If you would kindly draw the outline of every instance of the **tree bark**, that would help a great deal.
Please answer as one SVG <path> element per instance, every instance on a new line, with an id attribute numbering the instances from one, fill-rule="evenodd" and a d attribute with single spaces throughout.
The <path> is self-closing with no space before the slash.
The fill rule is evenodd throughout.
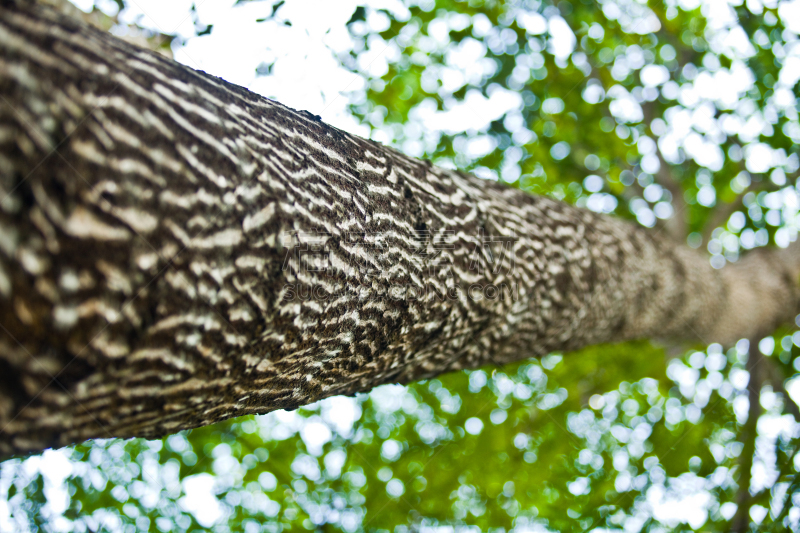
<path id="1" fill-rule="evenodd" d="M 497 364 L 593 344 L 645 337 L 690 338 L 725 344 L 764 333 L 794 316 L 798 301 L 798 252 L 761 250 L 719 271 L 711 268 L 706 257 L 659 234 L 628 223 L 404 156 L 395 150 L 332 128 L 307 112 L 299 112 L 34 5 L 7 3 L 0 7 L 0 433 L 0 454 L 21 453 L 98 437 L 155 437 L 245 414 L 295 408 L 328 396 L 366 391 L 382 383 L 405 383 L 453 370 Z"/>

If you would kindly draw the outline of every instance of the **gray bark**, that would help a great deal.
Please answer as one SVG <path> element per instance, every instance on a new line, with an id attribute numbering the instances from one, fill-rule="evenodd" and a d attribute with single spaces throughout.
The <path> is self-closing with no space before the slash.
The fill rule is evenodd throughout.
<path id="1" fill-rule="evenodd" d="M 659 234 L 622 221 L 410 158 L 392 149 L 329 127 L 310 113 L 299 112 L 39 7 L 10 5 L 0 10 L 0 454 L 18 453 L 100 437 L 155 437 L 245 414 L 295 408 L 328 396 L 366 391 L 382 383 L 405 383 L 450 371 L 512 361 L 593 344 L 645 337 L 690 338 L 727 343 L 765 333 L 794 316 L 798 300 L 796 251 L 761 251 L 717 272 L 706 257 Z"/>

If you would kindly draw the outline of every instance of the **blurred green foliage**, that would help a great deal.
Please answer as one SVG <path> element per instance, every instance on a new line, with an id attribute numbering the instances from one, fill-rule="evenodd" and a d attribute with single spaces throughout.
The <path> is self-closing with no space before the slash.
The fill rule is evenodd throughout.
<path id="1" fill-rule="evenodd" d="M 738 506 L 745 506 L 743 530 L 782 531 L 800 527 L 796 412 L 782 387 L 800 370 L 800 335 L 784 329 L 759 343 L 767 372 L 759 395 L 760 415 L 748 435 L 748 343 L 724 351 L 718 345 L 675 348 L 640 342 L 595 347 L 504 367 L 457 373 L 404 387 L 384 386 L 367 395 L 329 400 L 292 412 L 242 418 L 153 441 L 97 441 L 0 465 L 0 525 L 19 531 L 439 531 L 730 531 Z M 787 243 L 797 238 L 798 92 L 800 45 L 778 4 L 755 1 L 740 4 L 626 0 L 582 1 L 407 0 L 401 7 L 365 3 L 356 7 L 348 24 L 353 51 L 339 56 L 342 64 L 366 80 L 366 88 L 351 95 L 351 112 L 372 129 L 372 136 L 414 155 L 641 223 L 708 249 L 715 267 L 737 259 L 742 249 Z M 464 114 L 480 114 L 473 126 L 453 133 L 446 124 Z M 497 117 L 490 115 L 493 97 L 510 103 Z M 751 476 L 742 473 L 746 450 L 754 451 Z"/>
<path id="2" fill-rule="evenodd" d="M 702 531 L 729 531 L 721 509 L 737 495 L 736 471 L 742 444 L 736 440 L 739 426 L 732 401 L 743 392 L 738 378 L 747 356 L 733 349 L 724 355 L 717 345 L 667 365 L 664 350 L 645 342 L 591 348 L 564 356 L 556 354 L 511 366 L 452 374 L 406 387 L 385 385 L 369 395 L 311 406 L 295 412 L 244 418 L 171 436 L 160 441 L 96 441 L 71 448 L 58 460 L 47 455 L 2 464 L 2 489 L 19 530 L 60 530 L 45 502 L 69 501 L 62 515 L 74 530 L 189 531 L 207 529 L 209 516 L 219 518 L 214 531 L 374 530 L 409 531 L 435 525 L 475 525 L 481 530 L 534 530 L 536 523 L 554 531 L 586 531 L 602 528 L 653 531 L 690 529 L 679 520 L 699 520 Z M 707 518 L 695 519 L 674 509 L 659 521 L 650 505 L 661 491 L 673 489 L 675 501 L 693 497 L 706 501 Z M 790 423 L 784 427 L 774 444 L 778 464 L 788 461 Z M 765 506 L 776 493 L 780 502 L 792 471 L 766 489 Z M 184 499 L 207 477 L 209 494 L 194 504 Z M 42 476 L 58 478 L 62 469 L 65 482 L 60 497 Z M 775 400 L 764 417 L 779 419 L 782 405 Z M 342 412 L 352 413 L 355 425 L 341 424 Z"/>

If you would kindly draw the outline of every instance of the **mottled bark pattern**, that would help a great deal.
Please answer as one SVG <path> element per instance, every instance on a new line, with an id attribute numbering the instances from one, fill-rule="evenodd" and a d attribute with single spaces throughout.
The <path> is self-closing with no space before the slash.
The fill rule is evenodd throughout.
<path id="1" fill-rule="evenodd" d="M 0 7 L 0 447 L 0 453 L 25 452 L 97 437 L 158 436 L 240 415 L 301 406 L 327 396 L 365 391 L 381 383 L 410 381 L 453 370 L 507 362 L 596 343 L 648 336 L 693 337 L 725 343 L 763 331 L 792 316 L 798 300 L 790 254 L 755 254 L 739 264 L 715 272 L 702 255 L 628 223 L 411 159 L 396 151 L 327 126 L 311 114 L 299 112 L 38 7 Z M 474 290 L 490 286 L 508 289 L 500 299 Z M 325 241 L 321 254 L 309 240 Z"/>

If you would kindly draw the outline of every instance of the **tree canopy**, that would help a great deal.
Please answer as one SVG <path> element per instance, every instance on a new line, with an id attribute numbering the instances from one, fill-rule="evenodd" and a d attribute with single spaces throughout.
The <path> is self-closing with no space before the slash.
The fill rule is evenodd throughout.
<path id="1" fill-rule="evenodd" d="M 744 339 L 735 345 L 664 346 L 645 341 L 594 347 L 504 367 L 457 373 L 403 387 L 392 384 L 353 398 L 336 397 L 296 411 L 242 418 L 156 440 L 98 441 L 0 464 L 0 530 L 277 531 L 281 530 L 406 531 L 438 526 L 483 531 L 713 531 L 784 530 L 800 526 L 800 494 L 797 471 L 800 334 L 784 328 L 763 339 Z M 708 251 L 711 264 L 718 269 L 755 247 L 786 247 L 798 237 L 798 106 L 800 2 L 637 2 L 440 1 L 348 2 L 333 8 L 298 0 L 190 3 L 167 24 L 145 2 L 98 2 L 91 17 L 122 35 L 142 31 L 154 48 L 171 41 L 175 57 L 284 101 L 281 85 L 301 58 L 321 57 L 348 75 L 298 82 L 319 95 L 304 107 L 328 120 L 418 157 L 633 221 Z M 199 54 L 230 42 L 215 52 L 247 71 L 214 72 Z M 235 32 L 251 37 L 257 52 L 237 59 L 249 41 Z"/>

